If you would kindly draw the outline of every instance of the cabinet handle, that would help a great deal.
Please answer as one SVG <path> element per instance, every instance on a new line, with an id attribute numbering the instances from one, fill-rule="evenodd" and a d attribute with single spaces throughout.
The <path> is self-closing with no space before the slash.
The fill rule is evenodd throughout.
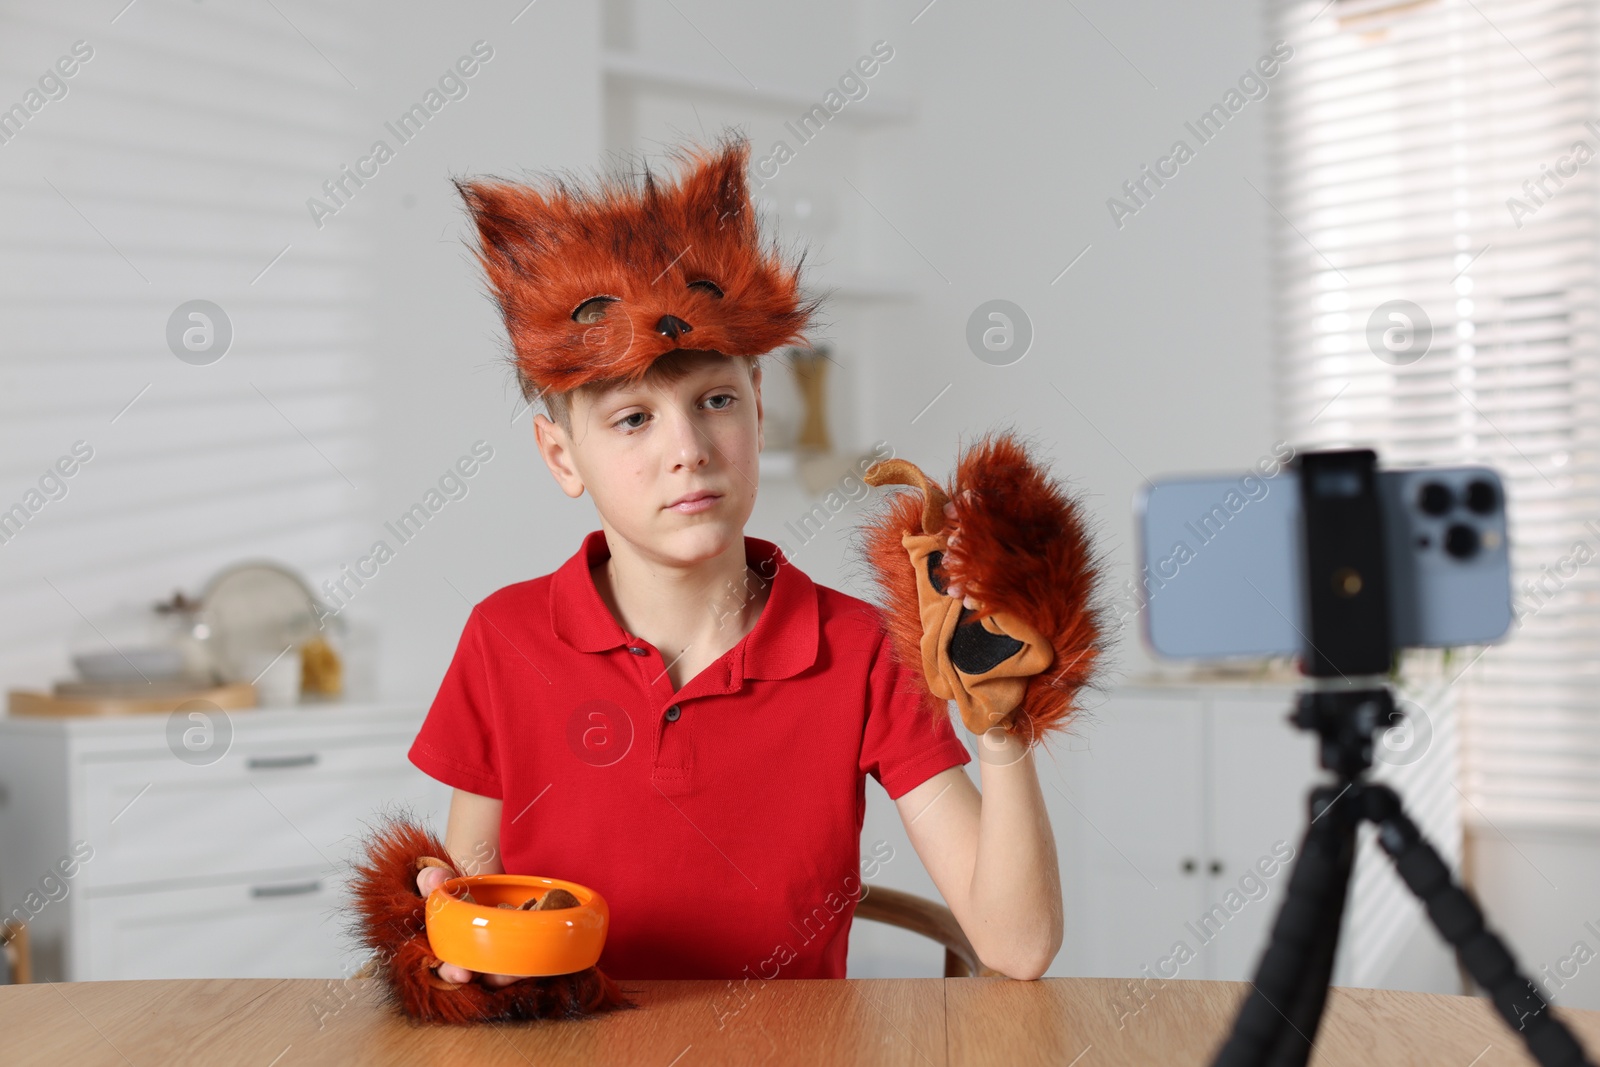
<path id="1" fill-rule="evenodd" d="M 308 753 L 303 755 L 272 757 L 250 757 L 246 763 L 249 769 L 279 769 L 314 766 L 318 761 L 317 753 Z"/>
<path id="2" fill-rule="evenodd" d="M 250 893 L 253 898 L 270 898 L 305 895 L 320 892 L 322 888 L 322 883 L 319 879 L 306 882 L 283 885 L 251 886 Z"/>
<path id="3" fill-rule="evenodd" d="M 1222 861 L 1213 859 L 1209 865 L 1209 870 L 1212 875 L 1219 875 L 1223 869 Z"/>
<path id="4" fill-rule="evenodd" d="M 1196 862 L 1193 858 L 1185 857 L 1181 863 L 1181 868 L 1184 874 L 1193 874 L 1197 866 Z"/>

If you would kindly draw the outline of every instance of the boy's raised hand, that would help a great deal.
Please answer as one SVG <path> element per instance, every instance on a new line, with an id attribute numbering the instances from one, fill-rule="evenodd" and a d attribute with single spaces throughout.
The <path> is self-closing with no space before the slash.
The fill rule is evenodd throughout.
<path id="1" fill-rule="evenodd" d="M 417 873 L 417 888 L 425 901 L 432 892 L 451 877 L 451 873 L 443 867 L 425 867 Z M 457 984 L 464 984 L 472 981 L 478 974 L 459 966 L 442 961 L 437 973 L 442 980 Z M 494 974 L 483 974 L 484 985 L 496 988 L 521 980 L 520 976 L 513 976 Z"/>

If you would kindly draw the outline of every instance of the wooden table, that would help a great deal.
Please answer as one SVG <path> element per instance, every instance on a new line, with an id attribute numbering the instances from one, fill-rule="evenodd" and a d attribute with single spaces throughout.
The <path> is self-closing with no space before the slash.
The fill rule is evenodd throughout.
<path id="1" fill-rule="evenodd" d="M 252 979 L 106 982 L 0 987 L 0 1063 L 82 1067 L 211 1064 L 287 1067 L 310 1064 L 457 1067 L 642 1064 L 651 1067 L 781 1064 L 823 1065 L 865 1063 L 931 1067 L 973 1064 L 1099 1067 L 1204 1064 L 1227 1028 L 1244 984 L 1173 980 L 1139 1007 L 1122 981 L 1107 979 L 780 980 L 759 985 L 741 1002 L 723 982 L 670 981 L 622 983 L 642 1009 L 583 1020 L 453 1028 L 417 1026 L 385 1010 L 371 981 Z M 1533 1062 L 1482 999 L 1340 988 L 1331 997 L 1313 1064 L 1359 1067 L 1411 1064 L 1433 1067 L 1496 1067 Z M 1563 1012 L 1590 1050 L 1600 1050 L 1600 1012 Z"/>

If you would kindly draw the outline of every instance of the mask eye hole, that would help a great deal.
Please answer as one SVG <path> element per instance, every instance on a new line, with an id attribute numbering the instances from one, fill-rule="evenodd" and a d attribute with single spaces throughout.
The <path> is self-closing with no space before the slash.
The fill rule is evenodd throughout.
<path id="1" fill-rule="evenodd" d="M 572 312 L 571 317 L 573 321 L 586 324 L 602 321 L 605 316 L 608 305 L 617 302 L 618 298 L 610 296 L 597 296 L 584 301 Z"/>
<path id="2" fill-rule="evenodd" d="M 723 297 L 723 292 L 717 284 L 709 280 L 699 280 L 688 283 L 688 289 L 696 289 L 704 291 L 719 299 Z"/>

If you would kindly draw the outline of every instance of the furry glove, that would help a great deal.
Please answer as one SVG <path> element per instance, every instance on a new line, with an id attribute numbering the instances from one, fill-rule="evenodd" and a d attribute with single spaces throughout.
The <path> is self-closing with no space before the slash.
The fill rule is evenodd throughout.
<path id="1" fill-rule="evenodd" d="M 356 865 L 352 887 L 360 942 L 375 953 L 365 971 L 380 978 L 393 1004 L 406 1014 L 421 1021 L 456 1024 L 509 1020 L 577 1017 L 621 1007 L 633 1007 L 614 982 L 595 966 L 572 974 L 526 978 L 496 989 L 475 981 L 460 985 L 443 980 L 436 972 L 441 962 L 432 952 L 425 928 L 425 901 L 417 888 L 417 875 L 424 866 L 442 866 L 459 878 L 461 871 L 448 860 L 443 842 L 420 826 L 395 817 L 377 828 L 367 839 L 364 860 Z"/>
<path id="2" fill-rule="evenodd" d="M 1089 683 L 1102 648 L 1101 624 L 1091 600 L 1099 568 L 1078 506 L 1010 434 L 983 438 L 960 457 L 954 479 L 947 491 L 906 460 L 892 459 L 875 464 L 864 477 L 873 486 L 904 485 L 919 491 L 898 494 L 865 529 L 867 558 L 884 598 L 889 633 L 901 662 L 921 667 L 920 676 L 934 698 L 956 701 L 964 725 L 978 735 L 998 726 L 1031 746 L 1048 730 L 1064 728 L 1074 712 L 1077 692 Z"/>

